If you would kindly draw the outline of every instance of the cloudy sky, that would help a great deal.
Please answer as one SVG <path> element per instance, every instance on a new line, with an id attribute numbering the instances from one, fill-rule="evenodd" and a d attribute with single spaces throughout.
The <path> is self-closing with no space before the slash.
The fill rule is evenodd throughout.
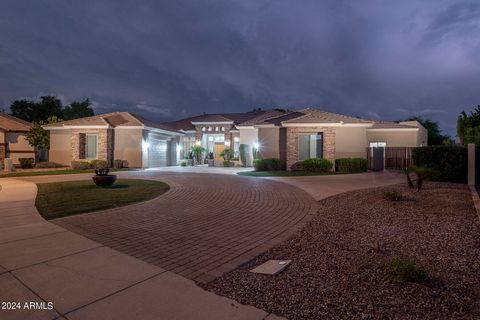
<path id="1" fill-rule="evenodd" d="M 81 0 L 51 0 L 33 1 L 1 0 L 0 5 L 0 108 L 6 109 L 16 98 L 33 98 L 47 94 L 55 94 L 67 101 L 89 97 L 93 101 L 97 113 L 119 110 L 128 110 L 159 121 L 166 121 L 203 112 L 221 112 L 248 111 L 255 107 L 274 107 L 294 108 L 312 106 L 335 112 L 364 117 L 396 120 L 417 114 L 438 121 L 446 132 L 453 134 L 458 113 L 480 104 L 480 1 L 430 0 L 415 1 L 381 0 L 374 1 L 266 0 Z"/>

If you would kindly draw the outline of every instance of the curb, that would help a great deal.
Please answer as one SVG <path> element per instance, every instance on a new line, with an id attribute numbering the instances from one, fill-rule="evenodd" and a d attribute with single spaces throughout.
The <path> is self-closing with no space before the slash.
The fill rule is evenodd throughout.
<path id="1" fill-rule="evenodd" d="M 479 219 L 480 221 L 480 197 L 475 187 L 476 186 L 470 185 L 469 186 L 472 195 L 472 199 L 474 203 L 474 206 L 476 210 Z"/>

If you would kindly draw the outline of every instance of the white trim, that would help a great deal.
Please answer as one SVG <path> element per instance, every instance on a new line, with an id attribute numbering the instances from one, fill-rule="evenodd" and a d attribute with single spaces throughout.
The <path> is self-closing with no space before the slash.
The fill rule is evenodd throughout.
<path id="1" fill-rule="evenodd" d="M 240 130 L 243 129 L 255 129 L 255 126 L 254 125 L 248 126 L 237 125 L 236 127 Z"/>
<path id="2" fill-rule="evenodd" d="M 196 133 L 196 130 L 184 130 L 180 129 L 182 130 L 177 130 L 183 133 Z"/>
<path id="3" fill-rule="evenodd" d="M 43 126 L 44 129 L 49 130 L 57 130 L 78 129 L 107 129 L 112 128 L 112 127 L 108 125 L 104 126 L 98 125 L 93 126 L 93 125 L 91 126 L 69 126 L 55 127 Z"/>
<path id="4" fill-rule="evenodd" d="M 209 125 L 210 123 L 210 125 L 219 124 L 232 124 L 235 122 L 231 121 L 219 121 L 217 122 L 214 121 L 210 122 L 190 122 L 194 125 L 200 125 L 205 124 Z"/>
<path id="5" fill-rule="evenodd" d="M 375 128 L 377 129 L 373 128 L 371 129 L 367 129 L 367 131 L 417 131 L 420 129 L 418 128 Z"/>
<path id="6" fill-rule="evenodd" d="M 145 127 L 143 126 L 118 126 L 113 129 L 142 129 Z"/>
<path id="7" fill-rule="evenodd" d="M 162 129 L 145 126 L 144 125 L 143 129 L 155 132 L 162 133 L 174 136 L 183 136 L 184 134 L 179 132 L 175 132 Z"/>
<path id="8" fill-rule="evenodd" d="M 283 127 L 367 127 L 367 128 L 372 126 L 374 124 L 372 123 L 321 123 L 287 123 L 283 122 L 281 123 Z"/>

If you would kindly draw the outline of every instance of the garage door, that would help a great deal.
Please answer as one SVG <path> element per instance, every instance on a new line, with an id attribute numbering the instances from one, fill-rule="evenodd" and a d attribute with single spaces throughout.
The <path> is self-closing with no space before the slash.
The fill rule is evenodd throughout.
<path id="1" fill-rule="evenodd" d="M 157 167 L 162 167 L 168 165 L 168 154 L 167 141 L 153 139 L 149 139 L 148 158 L 148 168 Z"/>

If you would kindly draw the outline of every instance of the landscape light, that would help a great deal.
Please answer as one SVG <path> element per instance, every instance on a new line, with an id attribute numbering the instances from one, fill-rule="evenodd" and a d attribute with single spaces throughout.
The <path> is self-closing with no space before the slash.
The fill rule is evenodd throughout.
<path id="1" fill-rule="evenodd" d="M 259 148 L 259 143 L 254 143 L 253 145 L 254 149 L 258 150 Z"/>

